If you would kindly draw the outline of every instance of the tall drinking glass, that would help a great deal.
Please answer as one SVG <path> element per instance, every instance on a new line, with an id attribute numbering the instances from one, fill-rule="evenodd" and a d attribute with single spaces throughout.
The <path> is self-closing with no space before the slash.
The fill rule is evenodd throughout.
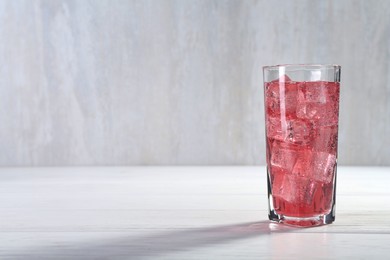
<path id="1" fill-rule="evenodd" d="M 335 219 L 336 179 L 337 153 L 340 77 L 341 67 L 337 65 L 277 65 L 263 67 L 264 79 L 265 112 L 266 128 L 266 152 L 268 187 L 269 219 L 278 222 L 298 226 L 314 226 L 332 223 Z"/>

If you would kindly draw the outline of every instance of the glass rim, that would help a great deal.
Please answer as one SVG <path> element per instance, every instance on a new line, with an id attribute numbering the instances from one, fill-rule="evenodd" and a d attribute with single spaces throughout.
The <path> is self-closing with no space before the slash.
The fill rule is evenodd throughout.
<path id="1" fill-rule="evenodd" d="M 341 69 L 341 66 L 337 64 L 277 64 L 279 65 L 275 65 L 263 66 L 263 70 L 277 70 L 281 68 L 292 69 L 316 69 Z"/>

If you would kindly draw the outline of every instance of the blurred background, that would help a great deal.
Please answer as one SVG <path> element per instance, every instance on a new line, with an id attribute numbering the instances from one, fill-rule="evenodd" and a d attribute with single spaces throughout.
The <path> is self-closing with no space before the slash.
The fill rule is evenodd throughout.
<path id="1" fill-rule="evenodd" d="M 262 66 L 287 63 L 334 63 L 342 65 L 339 146 L 339 165 L 390 165 L 390 1 L 359 0 L 318 1 L 308 0 L 285 1 L 187 0 L 182 1 L 154 0 L 127 1 L 5 0 L 0 2 L 0 166 L 141 165 L 265 165 L 264 111 L 263 107 Z"/>

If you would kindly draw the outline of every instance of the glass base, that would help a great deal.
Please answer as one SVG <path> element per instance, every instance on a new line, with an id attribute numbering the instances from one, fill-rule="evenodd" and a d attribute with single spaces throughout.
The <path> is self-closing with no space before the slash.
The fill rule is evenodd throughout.
<path id="1" fill-rule="evenodd" d="M 311 227 L 329 224 L 333 223 L 335 219 L 333 212 L 330 213 L 326 215 L 322 215 L 313 217 L 306 217 L 302 218 L 296 217 L 291 217 L 283 215 L 276 214 L 273 210 L 269 212 L 269 219 L 276 222 L 293 226 L 306 227 Z"/>
<path id="2" fill-rule="evenodd" d="M 269 212 L 268 216 L 270 220 L 276 222 L 299 227 L 311 227 L 324 225 L 333 223 L 335 219 L 335 206 L 336 196 L 335 198 L 336 192 L 336 170 L 334 173 L 334 179 L 333 183 L 334 187 L 333 198 L 330 211 L 328 214 L 317 215 L 308 217 L 297 217 L 287 216 L 282 214 L 278 214 L 275 209 L 272 197 L 271 180 L 271 176 L 267 167 L 267 176 L 268 194 Z"/>

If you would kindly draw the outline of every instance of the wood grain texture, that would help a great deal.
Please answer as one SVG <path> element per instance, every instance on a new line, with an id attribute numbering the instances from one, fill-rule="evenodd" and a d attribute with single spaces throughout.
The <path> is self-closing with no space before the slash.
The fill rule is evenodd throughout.
<path id="1" fill-rule="evenodd" d="M 106 167 L 96 168 L 0 168 L 0 259 L 304 259 L 386 258 L 390 252 L 388 244 L 390 236 L 389 204 L 385 202 L 390 198 L 388 186 L 390 168 L 360 167 L 340 167 L 338 171 L 336 220 L 333 224 L 321 227 L 301 229 L 270 223 L 267 219 L 266 176 L 264 167 Z"/>
<path id="2" fill-rule="evenodd" d="M 341 164 L 390 165 L 390 30 L 389 1 L 342 0 L 338 1 L 314 1 L 308 0 L 286 1 L 197 1 L 138 1 L 6 0 L 0 2 L 0 53 L 2 64 L 0 71 L 0 166 L 108 165 L 188 165 L 265 164 L 265 154 L 262 79 L 261 66 L 281 63 L 337 63 L 342 65 L 342 76 L 340 134 L 340 160 Z"/>

